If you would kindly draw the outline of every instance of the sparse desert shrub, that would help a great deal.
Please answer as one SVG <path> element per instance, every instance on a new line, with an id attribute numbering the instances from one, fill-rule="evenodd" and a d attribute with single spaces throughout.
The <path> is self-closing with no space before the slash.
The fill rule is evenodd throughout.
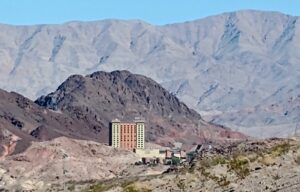
<path id="1" fill-rule="evenodd" d="M 299 165 L 300 165 L 300 155 L 297 155 L 295 158 L 295 162 Z"/>
<path id="2" fill-rule="evenodd" d="M 138 188 L 137 190 L 135 186 L 131 185 L 126 187 L 123 189 L 123 192 L 139 192 Z"/>
<path id="3" fill-rule="evenodd" d="M 280 178 L 280 177 L 278 173 L 275 175 L 271 177 L 275 180 L 281 179 Z"/>
<path id="4" fill-rule="evenodd" d="M 219 186 L 224 187 L 229 185 L 230 183 L 230 182 L 225 175 L 224 175 L 220 177 L 217 182 Z"/>
<path id="5" fill-rule="evenodd" d="M 227 163 L 228 161 L 225 157 L 220 155 L 221 156 L 216 156 L 216 157 L 212 159 L 211 164 L 213 166 L 215 166 L 221 164 L 222 165 Z"/>
<path id="6" fill-rule="evenodd" d="M 91 192 L 100 192 L 105 191 L 106 187 L 104 185 L 100 184 L 97 184 L 90 186 L 90 190 L 87 191 Z"/>
<path id="7" fill-rule="evenodd" d="M 266 155 L 260 159 L 259 162 L 266 166 L 274 165 L 276 161 L 275 162 L 275 157 L 274 157 L 270 155 Z"/>
<path id="8" fill-rule="evenodd" d="M 211 160 L 209 159 L 203 159 L 199 161 L 199 165 L 200 167 L 209 168 L 211 167 Z"/>
<path id="9" fill-rule="evenodd" d="M 200 171 L 201 175 L 205 176 L 203 177 L 208 177 L 210 175 L 209 171 L 206 170 L 206 166 L 205 168 L 204 166 L 197 169 Z"/>
<path id="10" fill-rule="evenodd" d="M 250 174 L 249 164 L 249 160 L 245 158 L 241 158 L 241 157 L 239 158 L 234 158 L 230 160 L 228 165 L 229 169 L 230 170 L 234 171 L 239 178 L 242 179 L 243 179 Z"/>
<path id="11" fill-rule="evenodd" d="M 255 162 L 261 155 L 256 153 L 252 153 L 248 155 L 248 158 L 250 162 Z"/>
<path id="12" fill-rule="evenodd" d="M 145 187 L 144 187 L 140 190 L 143 192 L 152 192 L 152 190 Z"/>
<path id="13" fill-rule="evenodd" d="M 133 185 L 134 182 L 132 181 L 126 181 L 122 183 L 121 186 L 123 188 L 125 188 L 129 186 Z"/>
<path id="14" fill-rule="evenodd" d="M 290 144 L 286 142 L 286 143 L 279 144 L 271 148 L 271 154 L 276 157 L 276 156 L 280 156 L 285 154 L 288 153 L 289 150 L 291 146 Z"/>
<path id="15" fill-rule="evenodd" d="M 225 175 L 223 175 L 220 177 L 213 175 L 206 170 L 205 169 L 201 169 L 201 174 L 207 178 L 212 180 L 216 182 L 216 184 L 217 182 L 219 186 L 224 187 L 230 184 L 230 182 Z"/>
<path id="16" fill-rule="evenodd" d="M 68 191 L 74 191 L 75 189 L 75 184 L 73 184 L 67 187 Z"/>
<path id="17" fill-rule="evenodd" d="M 103 192 L 108 190 L 112 188 L 114 186 L 111 184 L 112 185 L 108 184 L 103 184 L 100 183 L 90 186 L 89 190 L 86 191 L 91 192 Z"/>
<path id="18" fill-rule="evenodd" d="M 188 173 L 194 173 L 195 171 L 195 166 L 192 166 L 188 168 Z"/>
<path id="19" fill-rule="evenodd" d="M 219 155 L 217 156 L 212 158 L 202 159 L 199 164 L 200 164 L 201 167 L 204 167 L 209 168 L 213 166 L 219 165 L 219 164 L 223 165 L 221 164 L 226 164 L 228 163 L 228 159 L 226 157 Z"/>
<path id="20" fill-rule="evenodd" d="M 132 185 L 129 185 L 124 188 L 123 187 L 123 192 L 151 192 L 152 190 L 145 187 L 141 188 L 140 189 L 136 187 L 137 186 L 130 184 Z"/>
<path id="21" fill-rule="evenodd" d="M 177 186 L 181 191 L 185 191 L 186 186 L 185 185 L 184 180 L 180 180 L 177 182 Z"/>

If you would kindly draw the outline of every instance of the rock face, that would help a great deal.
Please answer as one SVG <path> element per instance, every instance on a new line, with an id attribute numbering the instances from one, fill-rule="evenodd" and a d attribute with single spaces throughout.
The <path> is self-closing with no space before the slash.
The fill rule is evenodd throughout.
<path id="1" fill-rule="evenodd" d="M 19 153 L 25 150 L 29 146 L 31 141 L 42 141 L 58 137 L 59 136 L 99 141 L 98 135 L 93 132 L 93 129 L 79 121 L 73 119 L 58 111 L 54 112 L 39 106 L 32 101 L 16 93 L 9 93 L 0 89 L 0 158 L 15 153 Z"/>
<path id="2" fill-rule="evenodd" d="M 205 191 L 223 192 L 226 191 L 262 191 L 266 192 L 279 191 L 298 192 L 300 188 L 300 141 L 298 137 L 294 140 L 282 139 L 259 140 L 220 146 L 215 146 L 210 150 L 202 150 L 201 157 L 196 157 L 190 165 L 188 163 L 184 166 L 178 167 L 177 171 L 173 168 L 161 175 L 145 177 L 141 175 L 132 177 L 127 177 L 124 181 L 116 180 L 100 181 L 85 187 L 87 190 L 100 185 L 107 192 L 119 192 L 128 190 L 137 191 L 153 191 L 157 192 L 174 191 L 188 191 L 192 192 Z"/>
<path id="3" fill-rule="evenodd" d="M 147 125 L 147 140 L 161 144 L 169 144 L 169 142 L 180 141 L 190 144 L 208 139 L 217 140 L 221 139 L 244 138 L 242 134 L 217 126 L 204 122 L 198 113 L 190 109 L 173 95 L 169 93 L 158 84 L 152 80 L 143 76 L 132 74 L 126 71 L 116 71 L 111 73 L 99 72 L 94 73 L 85 77 L 78 75 L 71 76 L 53 93 L 43 97 L 36 101 L 40 106 L 28 99 L 16 93 L 9 93 L 0 89 L 0 159 L 14 153 L 19 153 L 25 150 L 29 146 L 32 141 L 43 141 L 62 136 L 74 138 L 108 143 L 109 135 L 109 122 L 114 118 L 119 118 L 123 120 L 131 121 L 137 116 L 142 116 L 146 118 Z"/>
<path id="4" fill-rule="evenodd" d="M 96 72 L 88 76 L 73 75 L 60 85 L 56 91 L 46 96 L 41 97 L 35 102 L 38 104 L 49 109 L 62 111 L 76 121 L 80 121 L 89 127 L 93 128 L 95 132 L 99 133 L 99 137 L 102 142 L 108 142 L 109 134 L 109 124 L 112 119 L 117 118 L 126 121 L 133 121 L 135 117 L 144 117 L 146 121 L 146 140 L 161 144 L 166 144 L 176 141 L 180 141 L 186 144 L 203 141 L 203 139 L 210 139 L 214 140 L 236 138 L 245 138 L 242 134 L 211 124 L 204 122 L 196 111 L 190 109 L 183 103 L 179 101 L 177 97 L 170 93 L 153 80 L 144 76 L 133 74 L 127 71 L 114 71 L 110 73 L 104 72 Z"/>
<path id="5" fill-rule="evenodd" d="M 141 21 L 131 21 L 109 20 L 90 22 L 71 22 L 59 25 L 14 26 L 6 25 L 0 25 L 0 87 L 7 90 L 14 90 L 30 98 L 34 99 L 53 90 L 69 76 L 73 74 L 88 74 L 96 71 L 129 70 L 133 72 L 151 77 L 177 96 L 190 107 L 198 111 L 208 120 L 246 131 L 254 135 L 283 136 L 291 132 L 296 122 L 300 121 L 299 99 L 300 95 L 299 57 L 300 33 L 299 17 L 290 16 L 274 12 L 248 11 L 227 13 L 190 22 L 158 26 L 154 26 Z M 273 132 L 272 127 L 282 127 Z"/>
<path id="6" fill-rule="evenodd" d="M 30 190 L 45 191 L 45 188 L 49 188 L 49 183 L 56 183 L 58 184 L 69 181 L 83 181 L 96 179 L 99 180 L 112 178 L 128 167 L 132 163 L 136 162 L 138 158 L 135 153 L 106 146 L 102 144 L 90 141 L 78 140 L 62 137 L 50 141 L 38 142 L 34 142 L 25 152 L 8 157 L 3 161 L 0 162 L 0 189 L 7 189 L 10 191 L 17 191 Z"/>

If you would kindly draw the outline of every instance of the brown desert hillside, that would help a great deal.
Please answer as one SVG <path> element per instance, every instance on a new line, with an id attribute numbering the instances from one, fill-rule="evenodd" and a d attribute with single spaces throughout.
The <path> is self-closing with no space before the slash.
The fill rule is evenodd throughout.
<path id="1" fill-rule="evenodd" d="M 167 144 L 171 142 L 178 141 L 190 144 L 200 142 L 207 138 L 214 140 L 219 140 L 245 137 L 241 134 L 233 132 L 229 129 L 214 125 L 204 122 L 199 114 L 195 111 L 189 108 L 176 97 L 150 78 L 141 75 L 133 74 L 127 71 L 114 71 L 112 72 L 96 72 L 88 76 L 73 75 L 60 85 L 56 91 L 46 96 L 39 97 L 36 103 L 49 109 L 61 111 L 69 116 L 74 120 L 83 122 L 89 127 L 90 131 L 94 131 L 99 137 L 101 142 L 108 142 L 109 127 L 109 123 L 112 119 L 117 118 L 126 121 L 132 121 L 136 117 L 143 117 L 146 121 L 146 140 L 162 144 Z"/>
<path id="2" fill-rule="evenodd" d="M 41 107 L 30 100 L 16 93 L 9 93 L 1 89 L 0 91 L 0 157 L 14 153 L 22 152 L 29 146 L 31 141 L 42 141 L 58 137 L 59 136 L 64 136 L 74 138 L 90 140 L 97 140 L 97 139 L 94 133 L 86 130 L 88 126 L 79 121 L 71 118 L 64 114 L 58 111 L 55 112 Z"/>
<path id="3" fill-rule="evenodd" d="M 127 71 L 115 71 L 110 73 L 102 72 L 97 72 L 86 76 L 74 75 L 70 77 L 54 92 L 46 96 L 40 97 L 35 103 L 19 94 L 0 90 L 0 150 L 1 156 L 6 156 L 13 153 L 18 153 L 23 151 L 29 146 L 31 141 L 43 141 L 62 136 L 79 139 L 90 140 L 107 143 L 109 139 L 109 123 L 113 118 L 118 118 L 124 121 L 133 121 L 135 117 L 141 117 L 145 118 L 146 124 L 146 140 L 158 144 L 168 145 L 175 141 L 183 142 L 188 145 L 201 142 L 206 139 L 217 141 L 246 138 L 238 132 L 234 132 L 229 129 L 205 122 L 197 112 L 189 108 L 157 83 L 151 79 L 144 76 L 133 74 Z"/>

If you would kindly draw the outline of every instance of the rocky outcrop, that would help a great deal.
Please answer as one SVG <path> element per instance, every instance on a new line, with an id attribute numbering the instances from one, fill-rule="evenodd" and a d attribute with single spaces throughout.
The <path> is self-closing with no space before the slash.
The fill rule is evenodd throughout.
<path id="1" fill-rule="evenodd" d="M 100 180 L 114 178 L 130 165 L 139 160 L 135 153 L 128 151 L 117 149 L 98 143 L 90 141 L 78 140 L 62 137 L 50 141 L 40 142 L 34 142 L 25 152 L 8 157 L 3 161 L 0 162 L 0 189 L 6 189 L 12 191 L 21 191 L 32 190 L 43 191 L 47 188 L 51 188 L 51 184 L 55 184 L 59 185 L 65 182 L 96 180 Z"/>
<path id="2" fill-rule="evenodd" d="M 16 93 L 9 93 L 0 89 L 0 158 L 15 153 L 19 153 L 24 151 L 29 146 L 32 141 L 43 141 L 55 138 L 61 136 L 91 140 L 99 140 L 92 132 L 86 131 L 89 127 L 79 121 L 74 120 L 66 115 L 61 113 L 52 111 L 39 106 L 32 101 Z"/>
<path id="3" fill-rule="evenodd" d="M 289 139 L 284 140 L 280 139 L 256 140 L 245 142 L 219 146 L 215 145 L 210 149 L 205 145 L 200 155 L 199 153 L 192 163 L 177 167 L 177 169 L 168 169 L 164 174 L 157 176 L 142 176 L 138 177 L 134 176 L 125 178 L 123 181 L 118 180 L 98 181 L 85 187 L 87 189 L 100 186 L 108 192 L 118 192 L 127 190 L 164 192 L 165 191 L 188 191 L 192 192 L 205 191 L 214 191 L 218 192 L 231 191 L 264 191 L 268 192 L 279 191 L 297 192 L 300 188 L 300 138 L 294 138 L 293 140 Z"/>
<path id="4" fill-rule="evenodd" d="M 38 104 L 49 109 L 61 111 L 77 121 L 82 121 L 100 138 L 102 142 L 108 142 L 109 134 L 109 123 L 112 119 L 117 118 L 126 121 L 133 121 L 135 117 L 143 117 L 146 121 L 146 137 L 147 141 L 155 142 L 161 144 L 168 144 L 177 141 L 183 142 L 189 145 L 193 143 L 201 142 L 205 139 L 217 140 L 236 139 L 245 138 L 241 133 L 234 132 L 229 129 L 204 122 L 199 114 L 195 111 L 189 108 L 176 97 L 151 79 L 141 75 L 133 74 L 127 71 L 114 71 L 110 73 L 104 72 L 96 72 L 88 76 L 73 75 L 60 85 L 56 91 L 45 96 L 40 97 L 36 102 Z"/>
<path id="5" fill-rule="evenodd" d="M 68 78 L 55 92 L 40 98 L 35 103 L 19 94 L 15 93 L 9 93 L 0 89 L 0 147 L 1 157 L 16 153 L 21 153 L 29 146 L 32 141 L 44 141 L 62 136 L 108 143 L 109 135 L 109 123 L 113 118 L 117 118 L 127 121 L 132 121 L 136 116 L 141 116 L 146 119 L 147 133 L 147 141 L 155 142 L 159 144 L 169 145 L 173 141 L 181 141 L 187 144 L 191 144 L 195 142 L 200 142 L 209 137 L 213 140 L 234 139 L 245 138 L 241 133 L 233 132 L 228 129 L 209 124 L 203 121 L 198 113 L 190 109 L 176 97 L 163 88 L 153 80 L 143 76 L 132 74 L 127 71 L 116 71 L 111 73 L 99 72 L 94 73 L 85 77 L 78 75 L 74 75 Z M 211 135 L 212 132 L 214 137 L 206 135 Z"/>

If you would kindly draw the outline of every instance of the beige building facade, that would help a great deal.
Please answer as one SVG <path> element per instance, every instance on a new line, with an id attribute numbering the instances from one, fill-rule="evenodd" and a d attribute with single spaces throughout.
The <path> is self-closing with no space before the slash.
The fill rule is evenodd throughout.
<path id="1" fill-rule="evenodd" d="M 116 148 L 121 148 L 129 150 L 138 149 L 144 149 L 145 145 L 145 125 L 144 120 L 140 119 L 137 119 L 132 123 L 121 122 L 120 120 L 116 119 L 111 122 L 111 145 Z"/>

